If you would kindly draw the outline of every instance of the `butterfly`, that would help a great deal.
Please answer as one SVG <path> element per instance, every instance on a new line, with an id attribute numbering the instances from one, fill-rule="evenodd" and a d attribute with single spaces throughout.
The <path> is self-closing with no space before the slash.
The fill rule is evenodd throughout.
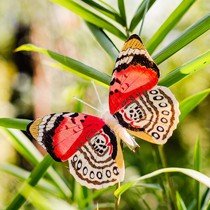
<path id="1" fill-rule="evenodd" d="M 121 140 L 125 142 L 131 150 L 135 151 L 139 147 L 132 135 L 155 144 L 164 144 L 172 134 L 173 130 L 177 127 L 180 113 L 179 108 L 179 104 L 169 89 L 165 87 L 157 85 L 160 74 L 157 66 L 145 48 L 139 36 L 134 34 L 130 36 L 124 45 L 117 59 L 112 75 L 109 92 L 109 112 L 105 112 L 101 118 L 87 114 L 67 112 L 57 113 L 44 116 L 33 121 L 28 125 L 27 130 L 29 134 L 41 144 L 56 161 L 69 161 L 70 172 L 73 176 L 80 184 L 89 188 L 99 189 L 111 186 L 124 180 L 125 169 L 121 145 Z"/>

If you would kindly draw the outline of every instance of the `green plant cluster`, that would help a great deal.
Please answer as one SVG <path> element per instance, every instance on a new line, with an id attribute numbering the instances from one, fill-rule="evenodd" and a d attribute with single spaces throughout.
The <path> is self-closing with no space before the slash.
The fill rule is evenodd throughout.
<path id="1" fill-rule="evenodd" d="M 151 154 L 157 162 L 149 163 L 142 157 L 141 163 L 142 167 L 153 164 L 152 171 L 144 173 L 140 176 L 126 183 L 122 183 L 120 187 L 116 189 L 112 187 L 103 190 L 93 191 L 82 187 L 72 180 L 64 177 L 51 166 L 54 162 L 48 154 L 43 159 L 41 154 L 20 130 L 25 130 L 30 120 L 13 118 L 0 118 L 1 132 L 8 136 L 12 145 L 34 168 L 31 173 L 16 166 L 9 164 L 0 164 L 0 170 L 19 178 L 23 182 L 14 198 L 11 200 L 6 209 L 11 210 L 18 209 L 28 201 L 37 209 L 59 209 L 78 209 L 151 209 L 150 202 L 150 198 L 147 199 L 146 195 L 155 197 L 160 204 L 158 209 L 174 209 L 178 210 L 189 209 L 210 209 L 210 177 L 200 172 L 201 168 L 201 152 L 200 141 L 198 137 L 195 147 L 192 168 L 174 167 L 167 167 L 166 159 L 167 159 L 162 146 L 151 146 L 151 150 L 155 151 Z M 119 51 L 107 34 L 112 34 L 120 39 L 124 41 L 139 25 L 143 26 L 146 15 L 155 2 L 155 0 L 143 0 L 139 5 L 129 24 L 128 22 L 125 7 L 128 2 L 123 0 L 118 0 L 118 10 L 114 9 L 111 5 L 102 0 L 95 1 L 91 0 L 50 0 L 53 2 L 68 9 L 84 19 L 88 27 L 98 42 L 113 60 L 115 60 Z M 157 48 L 168 34 L 192 6 L 195 0 L 183 0 L 174 10 L 147 43 L 146 47 L 148 51 L 152 56 L 158 65 L 182 49 L 187 45 L 209 30 L 210 26 L 210 15 L 204 16 L 196 22 L 188 27 L 185 31 L 160 51 L 156 52 Z M 16 51 L 34 51 L 45 55 L 56 61 L 60 69 L 92 80 L 93 79 L 108 86 L 110 81 L 110 76 L 93 68 L 79 61 L 52 51 L 30 44 L 26 44 L 17 48 Z M 178 67 L 169 73 L 158 82 L 160 84 L 168 87 L 179 82 L 210 64 L 210 50 Z M 210 87 L 189 97 L 180 102 L 180 121 L 183 121 L 187 115 L 201 103 L 210 94 Z M 171 176 L 174 172 L 177 176 L 187 175 L 190 179 L 191 184 L 189 188 L 191 195 L 188 201 L 179 187 L 179 181 L 175 187 L 175 182 Z M 132 166 L 133 159 L 133 154 L 126 156 L 128 152 L 125 150 L 125 157 L 127 163 Z M 135 155 L 136 159 L 140 157 L 141 153 Z M 188 189 L 183 189 L 186 194 Z"/>

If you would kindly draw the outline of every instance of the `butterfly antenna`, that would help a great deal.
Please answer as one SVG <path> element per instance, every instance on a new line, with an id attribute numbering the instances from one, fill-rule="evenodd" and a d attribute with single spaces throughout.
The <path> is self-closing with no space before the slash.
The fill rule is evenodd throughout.
<path id="1" fill-rule="evenodd" d="M 93 86 L 98 99 L 100 105 L 102 106 L 102 102 L 99 94 L 95 84 L 94 80 L 91 80 L 91 82 Z"/>
<path id="2" fill-rule="evenodd" d="M 95 107 L 86 102 L 81 99 L 80 99 L 75 96 L 73 96 L 73 98 L 86 105 L 98 112 L 100 113 L 103 111 L 101 111 Z"/>
<path id="3" fill-rule="evenodd" d="M 139 37 L 142 31 L 145 18 L 146 14 L 147 13 L 150 1 L 151 0 L 147 0 L 146 3 L 143 16 L 142 19 L 142 20 L 139 31 Z"/>

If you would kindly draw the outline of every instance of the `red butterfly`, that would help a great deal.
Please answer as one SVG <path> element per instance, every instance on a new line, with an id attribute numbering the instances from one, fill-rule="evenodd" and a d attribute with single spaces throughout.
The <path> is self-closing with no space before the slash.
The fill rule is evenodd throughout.
<path id="1" fill-rule="evenodd" d="M 79 183 L 89 188 L 93 188 L 98 189 L 107 187 L 119 182 L 123 181 L 125 172 L 122 152 L 120 142 L 121 138 L 134 152 L 138 145 L 129 133 L 152 143 L 159 144 L 164 144 L 171 135 L 177 125 L 180 112 L 178 103 L 174 96 L 168 88 L 157 85 L 159 74 L 159 69 L 146 50 L 141 40 L 138 35 L 132 35 L 125 43 L 116 62 L 110 85 L 109 98 L 109 107 L 110 111 L 103 114 L 102 119 L 97 117 L 85 114 L 67 112 L 48 115 L 40 118 L 34 121 L 28 125 L 28 131 L 48 152 L 56 161 L 69 161 L 70 168 L 70 172 Z"/>

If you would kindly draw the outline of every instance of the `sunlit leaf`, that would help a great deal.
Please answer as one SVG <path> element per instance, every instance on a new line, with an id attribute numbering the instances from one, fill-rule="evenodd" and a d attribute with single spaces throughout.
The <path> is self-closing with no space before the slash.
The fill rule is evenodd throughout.
<path id="1" fill-rule="evenodd" d="M 49 167 L 50 167 L 54 160 L 48 155 L 46 155 L 44 159 L 38 164 L 30 174 L 30 175 L 22 185 L 23 186 L 19 188 L 19 191 L 8 206 L 7 205 L 7 210 L 11 210 L 18 209 L 23 205 L 26 200 L 22 193 L 26 186 L 35 186 L 38 182 L 43 176 L 46 172 Z"/>
<path id="2" fill-rule="evenodd" d="M 100 4 L 99 4 L 96 2 L 92 0 L 81 0 L 90 6 L 95 9 L 99 12 L 112 19 L 113 20 L 114 20 L 120 24 L 123 25 L 124 23 L 123 19 L 121 18 L 119 14 L 115 11 L 111 11 Z"/>
<path id="3" fill-rule="evenodd" d="M 0 118 L 0 126 L 8 128 L 13 128 L 21 130 L 26 130 L 27 125 L 32 121 L 30 120 L 23 119 L 13 118 Z"/>
<path id="4" fill-rule="evenodd" d="M 178 6 L 171 14 L 166 20 L 159 28 L 158 30 L 148 42 L 147 45 L 147 49 L 150 54 L 152 54 L 165 37 L 174 27 L 179 21 L 191 6 L 196 0 L 184 0 L 186 1 L 181 1 L 181 2 Z"/>
<path id="5" fill-rule="evenodd" d="M 119 29 L 109 22 L 101 17 L 97 15 L 91 11 L 84 7 L 74 1 L 64 0 L 49 0 L 51 1 L 58 4 L 70 10 L 76 14 L 81 17 L 85 20 L 94 24 L 110 32 L 118 37 L 123 40 L 127 39 L 126 38 L 126 37 Z"/>
<path id="6" fill-rule="evenodd" d="M 110 39 L 104 32 L 103 30 L 102 30 L 98 27 L 92 24 L 87 22 L 87 24 L 92 33 L 95 37 L 98 42 L 102 47 L 109 55 L 112 59 L 113 60 L 115 61 L 118 55 L 119 55 L 119 51 L 118 50 L 114 44 Z"/>
<path id="7" fill-rule="evenodd" d="M 182 34 L 166 47 L 162 50 L 153 56 L 153 57 L 157 64 L 159 64 L 161 63 L 178 51 L 191 42 L 203 34 L 210 29 L 210 15 L 208 15 L 189 27 L 189 28 L 184 31 L 183 34 Z"/>
<path id="8" fill-rule="evenodd" d="M 192 169 L 180 168 L 176 168 L 170 167 L 172 168 L 165 168 L 157 170 L 153 172 L 140 177 L 140 178 L 134 180 L 122 185 L 122 186 L 117 189 L 114 193 L 115 196 L 118 197 L 122 194 L 127 190 L 132 187 L 134 187 L 134 185 L 141 181 L 146 180 L 155 176 L 159 175 L 163 173 L 172 173 L 177 172 L 182 173 L 200 182 L 208 187 L 210 187 L 210 177 L 207 176 L 199 172 Z"/>
<path id="9" fill-rule="evenodd" d="M 185 118 L 188 113 L 189 113 L 209 95 L 210 91 L 210 89 L 206 89 L 206 90 L 200 92 L 187 98 L 180 103 L 180 108 L 179 106 L 181 113 L 181 114 L 179 118 L 180 122 L 181 121 Z"/>
<path id="10" fill-rule="evenodd" d="M 209 210 L 210 208 L 210 188 L 209 188 L 207 189 L 206 189 L 205 193 L 203 195 L 201 203 L 201 210 Z"/>
<path id="11" fill-rule="evenodd" d="M 13 147 L 28 161 L 33 165 L 37 165 L 43 158 L 43 157 L 40 153 L 34 146 L 32 143 L 21 131 L 13 129 L 1 128 L 1 134 L 5 135 L 10 142 Z M 49 168 L 46 174 L 57 188 L 58 188 L 63 195 L 63 196 L 68 198 L 71 197 L 71 192 L 67 186 L 61 178 L 53 168 Z"/>
<path id="12" fill-rule="evenodd" d="M 122 17 L 125 28 L 127 25 L 126 14 L 124 0 L 118 0 L 118 6 L 120 13 L 121 17 Z"/>
<path id="13" fill-rule="evenodd" d="M 51 205 L 46 197 L 42 195 L 41 194 L 40 192 L 31 186 L 27 183 L 25 183 L 21 188 L 20 192 L 21 196 L 22 196 L 26 199 L 37 209 L 43 209 L 54 210 L 53 206 Z M 11 209 L 9 206 L 7 209 Z"/>
<path id="14" fill-rule="evenodd" d="M 131 21 L 129 29 L 132 32 L 134 30 L 141 20 L 144 14 L 145 8 L 148 2 L 148 0 L 143 0 L 145 1 L 142 1 L 134 15 Z M 148 10 L 155 2 L 155 0 L 151 0 L 149 1 Z"/>
<path id="15" fill-rule="evenodd" d="M 165 86 L 170 86 L 180 81 L 184 78 L 188 76 L 205 67 L 210 64 L 210 51 L 207 51 L 207 52 L 181 66 L 176 69 L 172 71 L 163 78 L 160 80 L 159 84 Z"/>
<path id="16" fill-rule="evenodd" d="M 30 174 L 30 172 L 23 169 L 15 165 L 13 165 L 8 163 L 6 164 L 0 164 L 0 171 L 2 171 L 13 176 L 14 176 L 22 181 L 26 179 Z M 51 183 L 47 180 L 45 179 L 41 179 L 38 184 L 37 187 L 43 191 L 45 191 L 54 195 L 61 197 L 61 195 L 57 188 Z"/>
<path id="17" fill-rule="evenodd" d="M 198 171 L 200 171 L 201 157 L 200 139 L 198 138 L 197 137 L 196 147 L 195 145 L 194 154 L 194 169 Z M 200 209 L 200 183 L 196 181 L 195 184 L 195 190 L 197 209 Z"/>
<path id="18" fill-rule="evenodd" d="M 28 44 L 20 46 L 16 49 L 17 53 L 19 51 L 30 51 L 39 52 L 44 54 L 60 63 L 66 67 L 68 67 L 64 69 L 67 71 L 75 72 L 73 73 L 78 72 L 85 75 L 86 76 L 91 78 L 89 79 L 94 79 L 103 83 L 108 84 L 110 83 L 110 76 L 82 63 L 66 56 L 64 56 L 55 52 L 29 44 Z"/>
<path id="19" fill-rule="evenodd" d="M 187 210 L 186 206 L 185 205 L 183 200 L 178 192 L 176 192 L 176 202 L 178 210 Z"/>

